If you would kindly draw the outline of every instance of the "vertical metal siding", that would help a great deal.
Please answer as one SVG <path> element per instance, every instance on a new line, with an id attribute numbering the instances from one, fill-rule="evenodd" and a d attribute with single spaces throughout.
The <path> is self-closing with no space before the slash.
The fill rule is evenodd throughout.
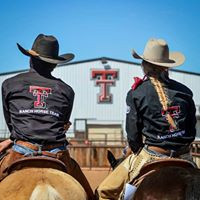
<path id="1" fill-rule="evenodd" d="M 69 119 L 73 122 L 75 118 L 83 118 L 100 120 L 109 121 L 124 121 L 126 112 L 126 95 L 128 91 L 133 83 L 133 77 L 137 76 L 139 77 L 143 77 L 143 73 L 141 67 L 137 65 L 126 63 L 108 60 L 108 65 L 110 65 L 111 69 L 119 69 L 119 78 L 115 82 L 115 86 L 110 86 L 110 92 L 113 96 L 113 103 L 97 104 L 97 95 L 100 91 L 100 87 L 95 85 L 95 80 L 91 80 L 91 69 L 104 69 L 104 67 L 100 60 L 96 60 L 98 61 L 93 61 L 80 63 L 57 67 L 53 73 L 56 77 L 60 78 L 74 89 L 75 93 L 75 99 L 71 119 Z M 196 75 L 178 72 L 174 71 L 170 71 L 170 77 L 185 84 L 190 88 L 191 88 L 194 94 L 194 98 L 196 105 L 200 105 L 200 94 L 198 90 L 200 83 L 200 75 Z M 1 119 L 0 124 L 0 130 L 6 129 L 6 125 L 4 120 L 2 108 L 2 103 L 0 99 L 0 115 Z M 13 76 L 17 74 L 16 72 L 15 74 L 3 75 L 0 76 L 0 85 L 6 79 Z M 70 129 L 73 130 L 73 125 Z"/>

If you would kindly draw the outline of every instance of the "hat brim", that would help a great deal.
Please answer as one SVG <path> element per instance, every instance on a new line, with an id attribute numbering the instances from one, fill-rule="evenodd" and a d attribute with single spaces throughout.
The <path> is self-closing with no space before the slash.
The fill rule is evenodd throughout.
<path id="1" fill-rule="evenodd" d="M 169 60 L 164 62 L 158 62 L 154 61 L 144 58 L 144 56 L 142 55 L 137 54 L 135 50 L 132 50 L 132 56 L 137 59 L 141 59 L 152 64 L 159 66 L 161 66 L 169 68 L 179 66 L 183 64 L 185 60 L 185 56 L 182 53 L 178 52 L 170 52 L 169 55 Z"/>
<path id="2" fill-rule="evenodd" d="M 55 58 L 50 58 L 39 55 L 40 54 L 35 55 L 30 53 L 29 50 L 24 49 L 22 46 L 17 43 L 17 46 L 20 51 L 25 55 L 31 57 L 33 57 L 39 60 L 40 60 L 53 64 L 61 64 L 71 61 L 75 56 L 74 54 L 70 53 L 65 54 L 58 56 Z"/>

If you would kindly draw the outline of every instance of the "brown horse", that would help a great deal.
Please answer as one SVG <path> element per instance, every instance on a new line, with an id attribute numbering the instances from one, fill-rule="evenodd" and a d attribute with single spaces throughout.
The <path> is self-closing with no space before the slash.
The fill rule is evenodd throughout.
<path id="1" fill-rule="evenodd" d="M 164 166 L 162 162 L 163 161 L 156 163 L 157 161 L 151 163 L 147 166 L 141 169 L 141 175 L 146 175 L 144 174 L 149 173 L 149 175 L 145 176 L 142 180 L 138 186 L 134 195 L 133 200 L 200 200 L 200 169 L 195 168 L 187 162 L 181 161 L 178 159 L 167 159 L 170 161 L 164 160 Z M 107 156 L 113 170 L 118 164 L 122 162 L 123 158 L 115 159 L 114 155 L 109 151 Z"/>
<path id="2" fill-rule="evenodd" d="M 62 165 L 59 166 L 58 163 L 52 163 L 52 161 L 48 162 L 48 160 L 43 163 L 47 163 L 45 167 L 41 168 L 38 164 L 39 163 L 36 158 L 31 160 L 33 167 L 29 165 L 29 160 L 25 160 L 26 162 L 17 161 L 16 163 L 12 165 L 10 169 L 9 168 L 10 173 L 7 177 L 0 182 L 0 200 L 86 200 L 87 196 L 84 190 L 80 184 L 71 176 L 64 172 L 57 169 L 61 166 L 62 170 Z M 50 163 L 54 168 L 47 168 Z"/>
<path id="3" fill-rule="evenodd" d="M 199 200 L 200 198 L 200 170 L 198 169 L 193 168 L 171 167 L 166 167 L 154 172 L 145 178 L 139 186 L 135 194 L 133 199 L 136 200 Z"/>

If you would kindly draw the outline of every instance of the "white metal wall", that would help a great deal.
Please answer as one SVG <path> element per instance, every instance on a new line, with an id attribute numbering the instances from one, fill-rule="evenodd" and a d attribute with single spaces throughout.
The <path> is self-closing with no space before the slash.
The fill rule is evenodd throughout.
<path id="1" fill-rule="evenodd" d="M 127 91 L 130 89 L 133 82 L 133 76 L 138 76 L 143 77 L 142 72 L 139 66 L 130 64 L 117 62 L 113 61 L 108 61 L 108 63 L 112 69 L 119 69 L 119 77 L 117 81 L 116 79 L 115 86 L 110 86 L 110 92 L 113 96 L 113 102 L 111 103 L 97 104 L 97 95 L 100 91 L 100 87 L 95 85 L 95 80 L 91 80 L 91 69 L 105 69 L 100 60 L 98 61 L 77 64 L 75 65 L 57 68 L 54 74 L 57 77 L 62 77 L 63 80 L 73 87 L 75 94 L 75 99 L 74 106 L 72 114 L 71 121 L 75 118 L 82 118 L 95 119 L 99 121 L 103 120 L 116 121 L 123 123 L 125 117 L 126 109 L 126 105 L 125 100 Z"/>
<path id="2" fill-rule="evenodd" d="M 97 95 L 100 91 L 100 87 L 95 85 L 95 80 L 91 80 L 91 69 L 105 69 L 100 59 L 95 61 L 91 61 L 74 64 L 73 63 L 69 65 L 57 67 L 53 73 L 56 77 L 60 78 L 68 84 L 74 89 L 75 93 L 75 100 L 71 118 L 70 120 L 73 122 L 75 118 L 80 118 L 95 119 L 99 121 L 115 121 L 124 122 L 125 118 L 126 109 L 126 105 L 125 101 L 127 92 L 131 87 L 133 83 L 133 77 L 137 76 L 142 77 L 143 75 L 141 68 L 137 65 L 130 63 L 123 62 L 119 62 L 112 60 L 108 60 L 107 66 L 108 65 L 113 69 L 119 69 L 119 77 L 115 85 L 110 87 L 110 92 L 113 96 L 113 102 L 111 103 L 97 104 Z M 200 75 L 185 73 L 174 71 L 170 71 L 170 77 L 181 82 L 185 84 L 193 90 L 194 96 L 195 104 L 200 106 L 200 92 L 198 91 L 200 83 Z M 6 126 L 3 115 L 2 108 L 2 103 L 0 99 L 0 116 L 2 120 L 0 120 L 0 134 L 3 134 L 2 130 L 5 130 Z M 18 73 L 13 73 L 15 74 L 3 75 L 0 76 L 0 85 L 6 79 L 17 74 Z M 70 130 L 73 131 L 73 125 Z"/>

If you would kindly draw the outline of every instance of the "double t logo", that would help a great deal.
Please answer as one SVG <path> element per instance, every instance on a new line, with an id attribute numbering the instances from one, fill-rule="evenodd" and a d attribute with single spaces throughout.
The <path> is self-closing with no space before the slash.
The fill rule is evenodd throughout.
<path id="1" fill-rule="evenodd" d="M 102 70 L 92 69 L 92 79 L 96 79 L 96 85 L 99 85 L 100 87 L 100 94 L 98 96 L 98 102 L 102 103 L 103 102 L 111 102 L 112 100 L 112 96 L 113 95 L 109 94 L 109 86 L 113 85 L 115 84 L 115 80 L 118 76 L 118 70 Z"/>
<path id="2" fill-rule="evenodd" d="M 173 119 L 175 124 L 177 125 L 176 120 L 176 118 L 179 118 L 180 110 L 180 106 L 170 106 L 172 107 L 168 107 L 166 110 L 162 110 L 161 114 L 166 118 L 167 114 L 169 114 L 172 118 Z M 169 128 L 170 132 L 176 131 L 178 128 L 179 127 L 174 128 L 171 124 Z"/>
<path id="3" fill-rule="evenodd" d="M 170 106 L 172 107 L 168 107 L 167 110 L 162 110 L 161 114 L 162 112 L 162 116 L 166 116 L 166 114 L 170 114 L 170 115 L 174 120 L 174 118 L 178 118 L 180 113 L 180 106 Z"/>
<path id="4" fill-rule="evenodd" d="M 30 86 L 29 91 L 30 92 L 34 95 L 32 96 L 36 96 L 37 98 L 36 102 L 35 100 L 34 103 L 34 108 L 44 108 L 42 109 L 46 108 L 46 105 L 45 98 L 47 98 L 49 94 L 52 94 L 52 90 L 53 89 L 44 87 L 36 86 Z"/>

